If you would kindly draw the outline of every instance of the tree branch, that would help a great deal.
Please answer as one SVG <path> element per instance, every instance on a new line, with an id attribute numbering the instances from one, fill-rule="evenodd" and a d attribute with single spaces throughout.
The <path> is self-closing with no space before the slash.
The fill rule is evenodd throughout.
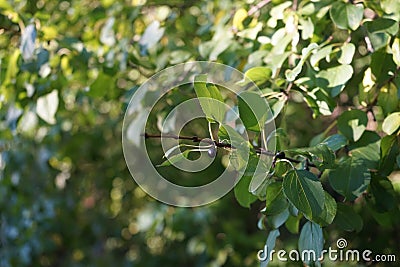
<path id="1" fill-rule="evenodd" d="M 251 7 L 248 12 L 248 16 L 251 16 L 261 9 L 263 7 L 268 4 L 271 0 L 263 0 L 261 1 L 257 4 Z"/>
<path id="2" fill-rule="evenodd" d="M 185 136 L 170 134 L 153 134 L 145 133 L 140 135 L 146 139 L 155 138 L 163 138 L 179 140 L 189 140 L 193 142 L 198 143 L 202 141 L 204 142 L 208 142 L 209 144 L 213 144 L 217 147 L 224 148 L 230 148 L 234 149 L 235 148 L 231 144 L 214 141 L 208 138 L 203 138 L 196 136 Z M 255 151 L 256 153 L 266 155 L 272 157 L 274 157 L 274 161 L 277 159 L 285 159 L 290 161 L 291 162 L 296 163 L 300 163 L 303 161 L 292 158 L 286 156 L 285 153 L 281 152 L 274 153 L 274 152 L 266 150 L 267 149 L 255 147 Z M 307 166 L 316 168 L 316 165 L 313 163 L 308 161 Z"/>

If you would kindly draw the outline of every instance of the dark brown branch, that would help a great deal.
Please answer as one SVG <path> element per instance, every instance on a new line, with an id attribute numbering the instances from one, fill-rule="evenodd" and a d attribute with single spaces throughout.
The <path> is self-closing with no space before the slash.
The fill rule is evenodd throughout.
<path id="1" fill-rule="evenodd" d="M 199 136 L 185 136 L 170 134 L 153 134 L 145 133 L 140 135 L 145 137 L 145 139 L 154 138 L 168 138 L 178 140 L 189 140 L 193 142 L 198 143 L 202 141 L 207 142 L 221 148 L 234 148 L 231 144 L 219 142 L 217 141 L 212 141 L 211 139 L 198 137 Z M 302 161 L 292 158 L 285 156 L 284 152 L 279 152 L 275 153 L 271 151 L 266 150 L 263 148 L 255 148 L 256 153 L 266 155 L 272 157 L 274 157 L 274 162 L 278 159 L 285 159 L 293 163 L 301 163 Z M 307 166 L 316 168 L 315 164 L 311 162 L 307 162 Z"/>
<path id="2" fill-rule="evenodd" d="M 189 140 L 193 142 L 198 143 L 202 141 L 210 144 L 214 144 L 216 147 L 227 148 L 233 148 L 231 144 L 219 142 L 217 141 L 213 141 L 210 139 L 205 138 L 201 138 L 197 136 L 180 136 L 169 134 L 151 134 L 145 133 L 145 134 L 140 135 L 145 137 L 145 139 L 154 138 L 168 138 L 178 140 Z"/>

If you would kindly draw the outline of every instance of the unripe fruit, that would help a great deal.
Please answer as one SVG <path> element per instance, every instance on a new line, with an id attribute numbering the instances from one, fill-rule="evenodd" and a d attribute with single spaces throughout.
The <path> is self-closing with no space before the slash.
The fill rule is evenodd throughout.
<path id="1" fill-rule="evenodd" d="M 207 152 L 208 156 L 212 158 L 216 157 L 217 151 L 216 147 L 214 146 L 212 146 Z"/>

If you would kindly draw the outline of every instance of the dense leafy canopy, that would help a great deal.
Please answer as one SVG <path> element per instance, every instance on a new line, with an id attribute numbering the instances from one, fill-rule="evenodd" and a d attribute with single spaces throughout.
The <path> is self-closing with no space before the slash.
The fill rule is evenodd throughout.
<path id="1" fill-rule="evenodd" d="M 205 1 L 111 0 L 58 1 L 50 0 L 17 1 L 7 0 L 0 4 L 0 266 L 259 266 L 256 253 L 266 242 L 269 247 L 312 249 L 317 253 L 340 237 L 347 237 L 355 247 L 372 249 L 378 253 L 398 253 L 400 175 L 399 135 L 400 129 L 400 34 L 399 30 L 400 6 L 397 0 L 366 1 L 318 0 Z M 150 155 L 160 172 L 176 183 L 192 185 L 202 184 L 224 170 L 227 156 L 236 157 L 234 168 L 244 173 L 232 193 L 212 205 L 194 209 L 173 208 L 159 203 L 147 196 L 133 181 L 127 171 L 120 144 L 123 115 L 131 96 L 140 85 L 155 73 L 169 66 L 193 60 L 216 61 L 239 69 L 260 88 L 260 92 L 246 91 L 236 97 L 199 76 L 193 88 L 176 88 L 161 100 L 146 125 L 149 132 L 160 132 L 162 123 L 173 107 L 190 98 L 197 96 L 207 120 L 194 120 L 183 129 L 183 134 L 210 138 L 244 148 L 250 155 L 242 155 L 240 150 L 220 148 L 211 155 L 217 160 L 210 168 L 196 175 L 186 174 L 170 166 L 172 161 L 195 157 L 195 148 L 165 160 L 157 140 L 147 140 Z M 271 155 L 259 148 L 263 127 L 274 118 L 277 129 L 271 135 L 278 153 Z M 244 123 L 235 128 L 220 121 L 234 111 Z M 274 167 L 262 174 L 254 172 L 256 164 L 262 164 L 269 159 Z M 235 103 L 232 111 L 225 111 L 225 102 Z M 263 178 L 262 183 L 252 184 L 253 177 Z M 247 131 L 251 140 L 247 142 L 241 134 Z M 268 112 L 261 112 L 267 102 L 270 108 Z M 137 123 L 145 123 L 140 116 Z M 312 265 L 320 262 L 305 261 Z"/>

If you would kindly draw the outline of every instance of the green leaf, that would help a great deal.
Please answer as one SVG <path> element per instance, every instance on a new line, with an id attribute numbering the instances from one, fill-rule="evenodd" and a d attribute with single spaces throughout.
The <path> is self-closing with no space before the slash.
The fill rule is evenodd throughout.
<path id="1" fill-rule="evenodd" d="M 400 153 L 396 158 L 397 165 L 400 169 Z"/>
<path id="2" fill-rule="evenodd" d="M 391 210 L 395 208 L 396 203 L 396 198 L 394 189 L 391 181 L 387 177 L 383 176 L 373 175 L 369 189 L 369 193 L 372 195 L 368 199 L 369 203 L 374 206 L 375 210 L 380 213 L 386 212 Z"/>
<path id="3" fill-rule="evenodd" d="M 310 17 L 308 17 L 307 20 L 303 19 L 300 19 L 299 21 L 301 25 L 302 29 L 302 31 L 301 36 L 303 40 L 306 40 L 312 37 L 314 32 L 314 25 Z"/>
<path id="4" fill-rule="evenodd" d="M 330 16 L 336 26 L 340 29 L 349 29 L 355 31 L 359 26 L 363 17 L 364 10 L 362 5 L 354 5 L 350 3 L 345 3 L 341 1 L 336 1 L 332 6 L 330 10 Z"/>
<path id="5" fill-rule="evenodd" d="M 292 165 L 291 165 L 290 161 L 286 160 L 287 159 L 280 160 L 278 159 L 275 164 L 274 172 L 274 176 L 279 178 L 283 178 L 283 177 L 288 171 L 293 169 Z"/>
<path id="6" fill-rule="evenodd" d="M 299 228 L 300 220 L 301 216 L 293 216 L 291 214 L 285 223 L 285 227 L 289 230 L 288 231 L 293 234 L 298 234 L 299 232 Z"/>
<path id="7" fill-rule="evenodd" d="M 163 167 L 170 166 L 186 158 L 187 159 L 190 152 L 194 150 L 187 149 L 189 150 L 186 150 L 181 153 L 174 155 L 170 157 L 166 160 L 157 166 L 158 167 Z"/>
<path id="8" fill-rule="evenodd" d="M 234 191 L 235 197 L 239 204 L 244 207 L 249 208 L 251 204 L 257 200 L 257 196 L 256 196 L 249 192 L 249 187 L 252 177 L 250 176 L 243 176 L 236 185 L 235 184 Z"/>
<path id="9" fill-rule="evenodd" d="M 395 112 L 386 117 L 382 125 L 382 130 L 389 135 L 395 133 L 400 126 L 400 112 Z"/>
<path id="10" fill-rule="evenodd" d="M 237 132 L 233 128 L 228 125 L 220 125 L 218 133 L 218 137 L 220 142 L 225 142 L 231 144 L 235 149 L 232 150 L 230 156 L 230 161 L 236 170 L 242 170 L 246 167 L 249 160 L 250 145 L 248 141 L 247 141 Z"/>
<path id="11" fill-rule="evenodd" d="M 239 116 L 247 130 L 258 132 L 262 131 L 263 128 L 268 117 L 270 117 L 270 110 L 267 101 L 261 96 L 257 92 L 245 91 L 238 95 L 238 100 Z"/>
<path id="12" fill-rule="evenodd" d="M 320 88 L 317 87 L 312 90 L 307 92 L 307 95 L 304 95 L 305 100 L 310 108 L 313 110 L 313 117 L 315 118 L 319 115 L 331 115 L 333 110 L 336 106 L 336 102 L 334 100 L 324 89 Z"/>
<path id="13" fill-rule="evenodd" d="M 388 175 L 393 171 L 396 160 L 396 155 L 398 154 L 399 150 L 399 142 L 397 137 L 395 136 L 386 136 L 382 138 L 380 145 L 380 154 L 379 173 L 384 176 Z"/>
<path id="14" fill-rule="evenodd" d="M 380 157 L 379 152 L 379 146 L 380 140 L 373 142 L 371 139 L 371 143 L 365 146 L 358 147 L 350 151 L 352 156 L 355 160 L 361 160 L 365 166 L 369 169 L 377 169 Z"/>
<path id="15" fill-rule="evenodd" d="M 341 229 L 345 231 L 357 231 L 357 232 L 361 231 L 361 230 L 363 226 L 363 221 L 361 217 L 354 211 L 352 207 L 341 203 L 337 203 L 337 213 L 333 223 L 335 224 Z"/>
<path id="16" fill-rule="evenodd" d="M 385 49 L 381 49 L 381 50 L 374 52 L 371 56 L 371 61 L 370 65 L 372 73 L 375 77 L 376 81 L 374 81 L 378 84 L 382 84 L 382 85 L 388 81 L 392 76 L 392 72 L 396 69 L 396 65 L 393 61 L 393 55 L 386 53 Z"/>
<path id="17" fill-rule="evenodd" d="M 393 60 L 398 67 L 400 66 L 400 40 L 399 38 L 395 38 L 394 42 L 393 40 L 392 48 L 391 46 L 393 56 Z"/>
<path id="18" fill-rule="evenodd" d="M 245 83 L 241 85 L 245 85 L 249 83 L 250 81 L 248 80 L 250 80 L 259 86 L 270 80 L 272 75 L 272 71 L 270 68 L 266 67 L 253 67 L 246 71 L 244 75 L 245 77 Z"/>
<path id="19" fill-rule="evenodd" d="M 348 157 L 348 158 L 339 163 L 339 165 L 336 169 L 330 170 L 329 175 L 329 180 L 330 184 L 334 190 L 345 197 L 346 197 L 346 200 L 352 201 L 363 193 L 367 188 L 369 184 L 371 177 L 370 173 L 368 169 L 365 165 L 363 161 L 359 159 L 355 159 L 352 157 Z"/>
<path id="20" fill-rule="evenodd" d="M 110 88 L 114 83 L 114 78 L 102 72 L 100 72 L 98 76 L 94 82 L 90 85 L 90 89 L 88 93 L 86 93 L 90 96 L 95 97 L 104 97 L 110 89 Z"/>
<path id="21" fill-rule="evenodd" d="M 365 24 L 366 27 L 369 33 L 386 33 L 390 35 L 394 35 L 398 32 L 399 28 L 398 22 L 392 19 L 386 18 L 384 18 L 380 17 L 382 18 L 377 18 L 371 21 L 366 21 Z"/>
<path id="22" fill-rule="evenodd" d="M 355 45 L 351 43 L 345 43 L 341 48 L 341 54 L 338 60 L 338 62 L 345 65 L 346 64 L 351 64 L 355 53 Z"/>
<path id="23" fill-rule="evenodd" d="M 284 107 L 287 101 L 287 96 L 284 95 L 284 94 L 280 94 L 276 97 L 275 97 L 268 99 L 268 103 L 271 109 L 272 114 L 272 118 L 271 116 L 268 116 L 267 120 L 267 124 L 270 120 L 276 119 Z"/>
<path id="24" fill-rule="evenodd" d="M 38 98 L 37 101 L 36 108 L 36 112 L 39 117 L 45 121 L 50 124 L 55 124 L 56 122 L 55 115 L 58 108 L 59 101 L 58 92 L 57 90 L 54 90 L 50 93 L 45 95 Z"/>
<path id="25" fill-rule="evenodd" d="M 381 106 L 385 115 L 392 113 L 392 112 L 397 110 L 399 105 L 399 101 L 397 97 L 398 91 L 397 87 L 392 83 L 388 83 L 390 84 L 385 84 L 380 90 L 380 92 L 378 98 L 378 105 Z"/>
<path id="26" fill-rule="evenodd" d="M 264 201 L 266 200 L 266 194 L 268 186 L 273 182 L 274 182 L 274 179 L 271 179 L 271 175 L 270 174 L 266 175 L 266 173 L 257 173 L 253 175 L 249 186 L 249 191 L 259 199 L 259 200 Z"/>
<path id="27" fill-rule="evenodd" d="M 382 125 L 382 129 L 386 134 L 390 135 L 394 133 L 399 129 L 400 125 L 400 112 L 396 112 L 391 114 L 387 117 L 386 117 Z"/>
<path id="28" fill-rule="evenodd" d="M 325 192 L 325 203 L 324 208 L 320 216 L 318 216 L 314 221 L 322 226 L 325 226 L 330 225 L 333 221 L 336 215 L 337 208 L 337 204 L 335 200 L 329 193 Z"/>
<path id="29" fill-rule="evenodd" d="M 303 49 L 302 50 L 302 55 L 300 60 L 294 69 L 290 70 L 287 70 L 285 73 L 286 79 L 291 82 L 292 80 L 293 82 L 300 73 L 305 62 L 314 50 L 318 48 L 318 45 L 315 43 L 310 43 L 309 46 Z"/>
<path id="30" fill-rule="evenodd" d="M 311 147 L 304 148 L 300 148 L 288 150 L 289 151 L 295 153 L 301 154 L 301 155 L 305 156 L 319 168 L 321 169 L 325 169 L 334 167 L 335 155 L 333 152 L 327 145 L 323 144 L 318 144 L 318 145 Z"/>
<path id="31" fill-rule="evenodd" d="M 325 198 L 324 193 L 322 186 L 320 182 L 315 175 L 308 171 L 304 170 L 292 170 L 288 172 L 283 181 L 283 189 L 285 194 L 291 203 L 309 219 L 311 220 L 320 215 L 322 211 L 324 206 L 324 202 Z"/>
<path id="32" fill-rule="evenodd" d="M 288 209 L 288 203 L 286 198 L 284 194 L 283 195 L 282 183 L 280 182 L 276 182 L 271 184 L 267 187 L 266 194 L 266 205 L 262 212 L 266 214 L 267 215 L 275 215 L 280 213 L 286 209 L 287 207 Z"/>
<path id="33" fill-rule="evenodd" d="M 289 217 L 290 214 L 287 208 L 285 210 L 278 214 L 267 216 L 266 215 L 268 225 L 273 228 L 276 229 L 278 228 L 286 222 Z"/>
<path id="34" fill-rule="evenodd" d="M 359 140 L 366 128 L 368 122 L 368 118 L 366 113 L 360 110 L 349 110 L 351 111 L 346 111 L 342 113 L 339 117 L 337 121 L 338 128 L 341 133 L 347 138 L 350 140 L 355 141 Z"/>
<path id="35" fill-rule="evenodd" d="M 320 49 L 315 53 L 311 55 L 310 60 L 311 65 L 315 70 L 319 70 L 318 65 L 319 61 L 325 58 L 329 63 L 330 59 L 330 54 L 332 53 L 333 45 L 328 45 Z"/>
<path id="36" fill-rule="evenodd" d="M 279 237 L 280 233 L 278 229 L 273 229 L 275 230 L 270 231 L 267 238 L 264 249 L 265 248 L 268 248 L 263 252 L 267 254 L 265 255 L 261 255 L 261 256 L 266 259 L 260 262 L 260 267 L 266 267 L 268 264 L 270 260 L 269 256 L 271 251 L 274 250 L 277 237 Z"/>
<path id="37" fill-rule="evenodd" d="M 340 149 L 345 146 L 348 142 L 346 138 L 343 135 L 339 134 L 335 134 L 328 137 L 320 143 L 325 145 L 328 147 L 333 151 L 336 151 Z"/>
<path id="38" fill-rule="evenodd" d="M 329 68 L 325 70 L 320 71 L 316 76 L 319 80 L 321 80 L 319 83 L 320 87 L 327 89 L 331 96 L 335 97 L 340 94 L 340 93 L 344 88 L 347 81 L 352 77 L 353 73 L 353 69 L 351 65 L 340 65 L 335 67 Z M 327 80 L 328 84 L 326 86 L 326 82 Z"/>
<path id="39" fill-rule="evenodd" d="M 309 221 L 303 225 L 299 238 L 298 243 L 298 247 L 301 255 L 303 255 L 303 251 L 307 251 L 311 253 L 304 253 L 304 257 L 303 261 L 308 266 L 313 263 L 317 261 L 321 254 L 323 247 L 324 240 L 322 230 L 322 228 L 317 224 Z"/>
<path id="40" fill-rule="evenodd" d="M 207 77 L 206 75 L 197 75 L 194 80 L 194 89 L 198 98 L 203 111 L 210 122 L 215 122 L 222 123 L 225 115 L 225 107 L 222 96 L 219 89 L 215 85 L 206 83 Z"/>

